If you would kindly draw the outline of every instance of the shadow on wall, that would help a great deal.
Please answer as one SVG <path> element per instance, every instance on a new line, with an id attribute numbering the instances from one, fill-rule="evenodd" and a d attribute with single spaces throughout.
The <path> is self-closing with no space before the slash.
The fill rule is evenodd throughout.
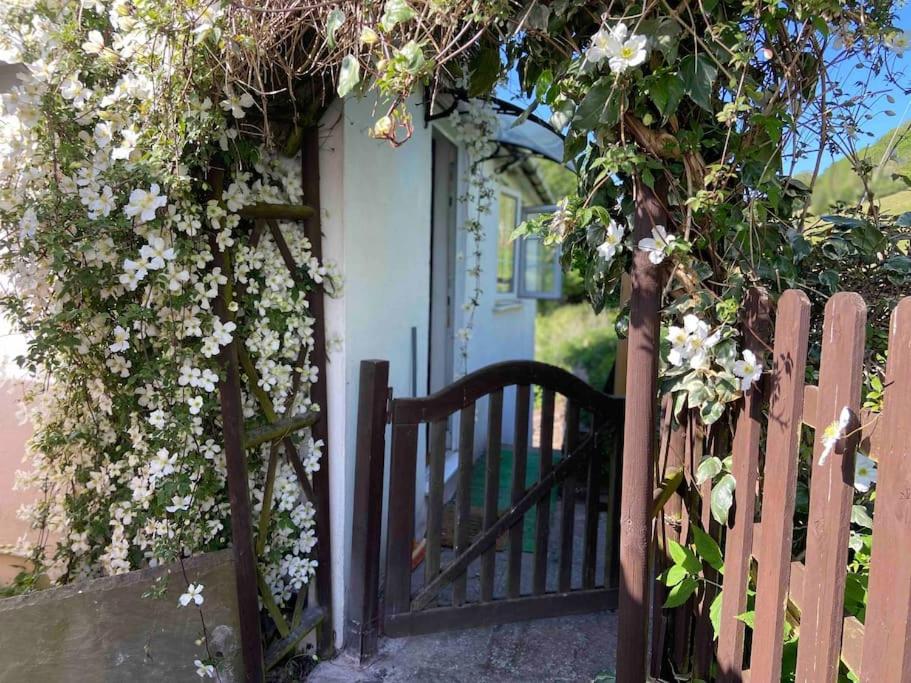
<path id="1" fill-rule="evenodd" d="M 8 380 L 0 384 L 0 585 L 10 582 L 20 570 L 23 560 L 9 552 L 20 537 L 30 532 L 29 524 L 17 518 L 17 512 L 20 506 L 33 501 L 35 496 L 33 491 L 14 491 L 15 471 L 26 468 L 22 460 L 25 454 L 25 445 L 32 433 L 30 424 L 20 424 L 21 401 L 26 385 L 20 381 Z"/>

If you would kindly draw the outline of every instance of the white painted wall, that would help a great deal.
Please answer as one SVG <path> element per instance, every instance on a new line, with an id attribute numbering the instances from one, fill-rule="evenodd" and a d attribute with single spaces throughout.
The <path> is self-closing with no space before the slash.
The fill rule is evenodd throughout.
<path id="1" fill-rule="evenodd" d="M 331 522 L 336 636 L 340 643 L 350 556 L 359 363 L 364 359 L 378 358 L 390 360 L 390 383 L 396 396 L 411 395 L 411 327 L 417 327 L 418 352 L 417 375 L 419 392 L 426 384 L 429 301 L 431 131 L 417 124 L 412 140 L 398 149 L 369 137 L 366 132 L 377 116 L 369 101 L 348 100 L 332 108 L 322 121 L 325 132 L 321 157 L 321 201 L 323 209 L 324 257 L 341 265 L 344 278 L 344 297 L 327 303 L 327 337 L 343 340 L 343 347 L 329 354 L 328 375 L 330 442 Z M 412 105 L 415 121 L 421 121 L 422 112 Z"/>

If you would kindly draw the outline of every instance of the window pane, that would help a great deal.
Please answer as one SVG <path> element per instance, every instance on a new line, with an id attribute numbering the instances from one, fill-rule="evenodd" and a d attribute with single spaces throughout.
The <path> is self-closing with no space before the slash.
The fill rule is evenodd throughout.
<path id="1" fill-rule="evenodd" d="M 501 194 L 499 200 L 498 260 L 497 273 L 497 293 L 508 293 L 514 291 L 515 265 L 515 244 L 510 238 L 517 225 L 518 203 L 517 199 L 511 195 Z"/>
<path id="2" fill-rule="evenodd" d="M 524 291 L 527 295 L 546 294 L 556 293 L 559 251 L 555 245 L 545 245 L 540 237 L 529 236 L 524 238 L 525 260 L 523 277 Z"/>

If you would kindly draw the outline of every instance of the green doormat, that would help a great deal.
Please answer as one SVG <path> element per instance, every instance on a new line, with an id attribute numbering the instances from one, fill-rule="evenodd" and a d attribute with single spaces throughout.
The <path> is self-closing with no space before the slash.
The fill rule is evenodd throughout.
<path id="1" fill-rule="evenodd" d="M 514 457 L 512 449 L 502 448 L 501 454 L 498 496 L 498 507 L 501 515 L 511 506 L 511 488 Z M 471 492 L 471 508 L 483 509 L 485 481 L 486 455 L 475 461 L 472 469 Z M 523 517 L 523 538 L 522 547 L 524 552 L 534 552 L 537 508 L 535 505 Z M 538 482 L 540 473 L 540 450 L 530 447 L 527 457 L 526 470 L 526 488 Z M 551 514 L 554 510 L 557 497 L 556 487 L 549 494 L 551 501 Z M 554 450 L 554 464 L 560 460 L 560 453 Z"/>

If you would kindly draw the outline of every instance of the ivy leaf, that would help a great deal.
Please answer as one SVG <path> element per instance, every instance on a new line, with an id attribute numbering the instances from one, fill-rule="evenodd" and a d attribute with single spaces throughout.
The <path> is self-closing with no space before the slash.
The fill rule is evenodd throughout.
<path id="1" fill-rule="evenodd" d="M 701 418 L 705 425 L 710 425 L 716 422 L 723 415 L 725 406 L 723 402 L 719 401 L 710 401 L 702 405 L 700 411 Z"/>
<path id="2" fill-rule="evenodd" d="M 696 472 L 696 483 L 701 486 L 704 482 L 714 479 L 723 469 L 721 460 L 717 457 L 713 456 L 709 456 L 703 460 L 699 465 Z"/>
<path id="3" fill-rule="evenodd" d="M 699 106 L 707 111 L 711 112 L 711 106 L 710 99 L 713 85 L 717 75 L 717 68 L 708 58 L 702 55 L 689 55 L 682 60 L 680 68 L 680 74 L 686 94 Z"/>
<path id="4" fill-rule="evenodd" d="M 737 483 L 731 474 L 725 474 L 713 488 L 711 495 L 711 509 L 713 517 L 722 525 L 726 525 L 728 521 L 728 517 L 730 509 L 733 503 L 733 494 Z"/>
<path id="5" fill-rule="evenodd" d="M 648 88 L 649 95 L 661 115 L 666 118 L 676 110 L 684 94 L 684 85 L 679 76 L 673 73 L 666 73 L 657 77 L 650 82 Z"/>
<path id="6" fill-rule="evenodd" d="M 746 625 L 751 629 L 755 629 L 755 611 L 751 610 L 736 616 L 736 619 L 742 622 Z"/>
<path id="7" fill-rule="evenodd" d="M 345 13 L 340 9 L 336 8 L 331 11 L 328 16 L 326 25 L 327 43 L 330 48 L 334 48 L 336 44 L 336 34 L 338 30 L 343 24 L 345 20 Z"/>
<path id="8" fill-rule="evenodd" d="M 357 86 L 360 81 L 360 65 L 355 56 L 350 54 L 345 56 L 342 62 L 339 75 L 337 90 L 339 97 L 343 98 L 353 89 Z"/>
<path id="9" fill-rule="evenodd" d="M 408 4 L 405 0 L 387 0 L 384 7 L 384 12 L 381 19 L 380 26 L 386 32 L 390 31 L 398 24 L 409 20 L 415 17 L 416 13 Z"/>
<path id="10" fill-rule="evenodd" d="M 590 130 L 594 128 L 600 123 L 607 123 L 606 119 L 610 117 L 607 109 L 611 108 L 610 101 L 617 99 L 612 96 L 613 88 L 611 84 L 603 80 L 593 86 L 577 108 L 573 119 L 573 123 L 577 130 Z"/>
<path id="11" fill-rule="evenodd" d="M 698 581 L 689 576 L 672 588 L 664 604 L 664 608 L 672 608 L 677 607 L 685 603 L 698 587 Z"/>
<path id="12" fill-rule="evenodd" d="M 469 97 L 479 97 L 490 92 L 500 77 L 502 67 L 498 48 L 494 45 L 483 45 L 475 54 L 470 63 L 470 70 Z"/>
<path id="13" fill-rule="evenodd" d="M 871 529 L 873 528 L 873 520 L 864 506 L 860 505 L 852 505 L 851 522 L 864 528 Z"/>
<path id="14" fill-rule="evenodd" d="M 694 536 L 694 544 L 700 557 L 714 569 L 720 573 L 723 573 L 723 558 L 721 550 L 717 543 L 709 534 L 695 526 L 691 526 L 691 530 Z"/>

